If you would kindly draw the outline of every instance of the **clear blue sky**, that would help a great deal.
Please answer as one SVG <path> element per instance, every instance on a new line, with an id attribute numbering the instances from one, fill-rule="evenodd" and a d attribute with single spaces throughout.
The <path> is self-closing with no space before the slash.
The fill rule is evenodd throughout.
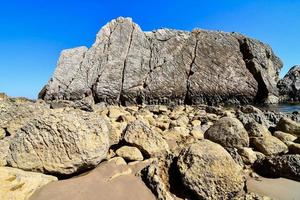
<path id="1" fill-rule="evenodd" d="M 196 27 L 205 29 L 241 32 L 251 37 L 256 38 L 271 45 L 276 53 L 284 63 L 284 67 L 281 76 L 293 65 L 300 64 L 300 1 L 292 0 L 210 0 L 203 1 L 197 0 L 155 0 L 149 1 L 135 0 L 131 1 L 95 0 L 84 0 L 80 1 L 72 0 L 2 0 L 0 6 L 0 90 L 12 96 L 23 96 L 35 99 L 40 90 L 50 78 L 54 70 L 59 54 L 62 49 L 84 45 L 90 47 L 95 40 L 95 36 L 99 29 L 110 20 L 119 16 L 129 16 L 145 30 L 150 30 L 164 27 L 187 30 L 191 30 Z"/>

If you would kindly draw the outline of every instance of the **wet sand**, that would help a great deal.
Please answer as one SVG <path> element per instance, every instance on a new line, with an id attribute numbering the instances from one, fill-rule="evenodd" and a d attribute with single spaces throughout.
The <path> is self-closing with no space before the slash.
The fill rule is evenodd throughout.
<path id="1" fill-rule="evenodd" d="M 155 200 L 155 197 L 142 181 L 142 180 L 134 175 L 134 169 L 126 165 L 116 165 L 112 162 L 102 164 L 97 168 L 93 170 L 89 173 L 79 177 L 59 181 L 50 183 L 34 193 L 29 200 L 97 200 L 101 199 L 102 200 Z"/>
<path id="2" fill-rule="evenodd" d="M 252 178 L 248 178 L 247 183 L 248 190 L 251 192 L 255 192 L 255 193 L 273 198 L 277 200 L 300 200 L 300 182 L 295 181 L 283 178 L 278 178 L 274 179 L 259 177 L 260 181 L 256 180 Z"/>

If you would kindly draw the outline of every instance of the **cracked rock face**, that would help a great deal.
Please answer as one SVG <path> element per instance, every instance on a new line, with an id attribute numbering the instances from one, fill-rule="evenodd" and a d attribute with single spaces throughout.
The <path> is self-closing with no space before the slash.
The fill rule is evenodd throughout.
<path id="1" fill-rule="evenodd" d="M 282 95 L 282 101 L 299 101 L 300 99 L 300 67 L 299 65 L 297 66 L 292 67 L 284 77 L 283 79 L 279 81 L 277 86 L 278 86 L 280 94 Z"/>
<path id="2" fill-rule="evenodd" d="M 131 104 L 192 104 L 207 103 L 211 104 L 224 103 L 232 103 L 236 104 L 263 101 L 272 103 L 277 101 L 277 93 L 276 84 L 278 77 L 278 73 L 282 65 L 281 61 L 275 56 L 270 47 L 256 40 L 250 39 L 240 34 L 201 30 L 196 30 L 189 32 L 166 29 L 161 29 L 150 32 L 143 32 L 140 27 L 129 18 L 120 17 L 110 22 L 103 27 L 98 34 L 95 42 L 91 48 L 81 47 L 62 51 L 54 75 L 40 93 L 39 97 L 48 101 L 57 100 L 70 100 L 77 101 L 92 97 L 96 103 L 103 102 L 126 105 Z"/>

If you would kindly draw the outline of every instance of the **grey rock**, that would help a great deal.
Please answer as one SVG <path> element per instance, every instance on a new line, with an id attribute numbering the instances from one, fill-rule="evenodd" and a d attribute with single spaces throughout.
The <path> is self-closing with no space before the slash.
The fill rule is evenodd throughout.
<path id="1" fill-rule="evenodd" d="M 224 147 L 248 147 L 249 145 L 249 138 L 248 134 L 243 125 L 238 119 L 230 117 L 223 117 L 207 130 L 204 134 L 204 139 L 208 139 L 221 145 Z"/>
<path id="2" fill-rule="evenodd" d="M 300 155 L 298 154 L 295 154 L 291 155 L 287 155 L 272 157 L 267 157 L 264 159 L 260 160 L 260 159 L 255 162 L 254 167 L 254 168 L 258 174 L 269 177 L 282 177 L 295 180 L 300 182 Z"/>
<path id="3" fill-rule="evenodd" d="M 284 77 L 283 79 L 278 82 L 277 86 L 279 89 L 279 90 L 281 97 L 281 101 L 299 101 L 300 99 L 300 67 L 299 65 L 295 65 L 297 66 L 292 67 Z"/>
<path id="4" fill-rule="evenodd" d="M 62 52 L 53 76 L 40 93 L 39 97 L 47 101 L 58 100 L 80 100 L 87 97 L 92 97 L 95 103 L 104 102 L 111 104 L 166 104 L 170 105 L 177 104 L 192 104 L 207 103 L 211 104 L 222 103 L 247 103 L 255 101 L 276 102 L 277 94 L 276 82 L 278 78 L 278 72 L 282 66 L 281 62 L 274 54 L 269 46 L 257 41 L 238 34 L 213 31 L 197 30 L 190 32 L 166 29 L 160 29 L 149 32 L 143 32 L 137 24 L 133 23 L 131 19 L 120 17 L 106 24 L 97 35 L 96 40 L 91 48 L 82 47 L 66 50 Z"/>

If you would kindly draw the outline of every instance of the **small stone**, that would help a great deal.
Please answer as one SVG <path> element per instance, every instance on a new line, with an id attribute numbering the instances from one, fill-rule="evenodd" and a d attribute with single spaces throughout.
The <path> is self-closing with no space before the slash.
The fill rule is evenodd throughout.
<path id="1" fill-rule="evenodd" d="M 139 120 L 137 120 L 128 125 L 128 126 L 124 135 L 124 141 L 128 143 L 139 148 L 142 152 L 150 156 L 154 156 L 161 153 L 168 151 L 169 151 L 169 149 L 168 145 L 161 135 L 156 132 L 148 127 L 145 123 Z"/>
<path id="2" fill-rule="evenodd" d="M 190 123 L 194 126 L 201 126 L 201 121 L 199 120 L 194 120 Z"/>
<path id="3" fill-rule="evenodd" d="M 120 157 L 116 157 L 109 159 L 108 162 L 113 162 L 117 165 L 127 165 L 126 160 L 125 162 L 124 158 Z"/>
<path id="4" fill-rule="evenodd" d="M 116 154 L 121 157 L 122 157 L 126 160 L 131 161 L 141 161 L 143 160 L 143 156 L 139 149 L 135 147 L 128 146 L 124 146 L 122 147 L 117 150 L 116 149 Z"/>
<path id="5" fill-rule="evenodd" d="M 167 140 L 180 140 L 184 138 L 189 136 L 190 131 L 187 128 L 183 127 L 173 127 L 173 128 L 166 130 L 168 131 L 163 132 L 163 138 L 165 138 Z"/>
<path id="6" fill-rule="evenodd" d="M 256 153 L 250 148 L 244 147 L 245 148 L 238 149 L 239 156 L 240 154 L 244 163 L 250 165 L 248 164 L 253 164 L 257 159 Z"/>

